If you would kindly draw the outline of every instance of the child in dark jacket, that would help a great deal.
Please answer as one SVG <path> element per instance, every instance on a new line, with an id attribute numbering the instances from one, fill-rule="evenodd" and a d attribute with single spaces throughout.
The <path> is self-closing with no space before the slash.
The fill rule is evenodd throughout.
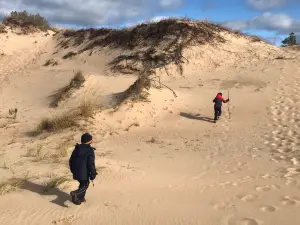
<path id="1" fill-rule="evenodd" d="M 76 191 L 71 191 L 72 202 L 77 205 L 79 205 L 83 202 L 85 202 L 85 195 L 87 190 L 89 186 L 90 180 L 94 180 L 96 178 L 97 174 L 95 166 L 95 157 L 94 150 L 91 146 L 92 140 L 92 136 L 88 133 L 84 133 L 81 138 L 81 144 L 76 144 L 75 148 L 70 158 L 69 163 L 70 169 L 73 175 L 73 179 L 77 180 L 79 183 L 79 187 Z"/>
<path id="2" fill-rule="evenodd" d="M 218 93 L 216 97 L 214 98 L 213 102 L 215 103 L 214 106 L 214 120 L 215 124 L 216 122 L 221 115 L 222 113 L 222 103 L 226 103 L 229 102 L 229 99 L 225 100 L 222 96 L 222 93 Z"/>

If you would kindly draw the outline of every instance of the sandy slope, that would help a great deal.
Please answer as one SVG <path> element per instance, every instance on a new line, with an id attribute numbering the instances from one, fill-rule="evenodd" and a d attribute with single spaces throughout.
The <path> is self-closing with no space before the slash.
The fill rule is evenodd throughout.
<path id="1" fill-rule="evenodd" d="M 72 49 L 62 50 L 54 55 L 56 43 L 52 37 L 41 34 L 30 37 L 9 34 L 7 38 L 1 34 L 1 49 L 6 56 L 0 56 L 1 92 L 1 144 L 0 173 L 3 181 L 12 177 L 22 177 L 29 172 L 30 179 L 19 190 L 0 196 L 0 224 L 186 224 L 221 225 L 293 225 L 299 223 L 300 196 L 299 191 L 299 145 L 300 137 L 299 128 L 300 114 L 299 108 L 300 74 L 299 55 L 274 48 L 262 43 L 251 43 L 247 40 L 227 37 L 232 42 L 217 49 L 207 46 L 187 50 L 186 54 L 191 64 L 185 65 L 184 76 L 162 76 L 164 82 L 175 90 L 179 97 L 175 98 L 169 90 L 150 89 L 149 102 L 122 105 L 116 113 L 106 110 L 98 113 L 93 120 L 85 121 L 86 128 L 75 129 L 41 138 L 29 138 L 24 133 L 34 127 L 42 118 L 80 103 L 84 97 L 91 98 L 126 89 L 136 79 L 131 76 L 112 76 L 105 65 L 112 55 L 102 52 L 90 56 L 83 54 L 69 60 L 61 60 L 62 56 Z M 68 174 L 67 159 L 57 164 L 48 160 L 35 162 L 33 158 L 25 157 L 27 150 L 41 144 L 44 151 L 54 151 L 61 143 L 70 151 L 85 129 L 94 135 L 99 176 L 95 181 L 95 186 L 90 186 L 87 196 L 88 202 L 81 206 L 72 205 L 68 194 L 78 183 L 71 181 L 68 186 L 63 185 L 44 194 L 42 185 L 51 178 Z M 49 95 L 69 82 L 74 69 L 81 68 L 88 78 L 85 85 L 57 109 L 48 109 Z M 211 123 L 212 113 L 212 100 L 218 91 L 222 91 L 226 97 L 229 89 L 231 102 L 224 106 L 222 119 L 216 124 Z M 16 121 L 6 118 L 10 107 L 19 108 L 19 115 Z M 41 66 L 50 58 L 59 61 L 59 66 Z M 274 60 L 278 56 L 284 56 L 287 60 Z"/>

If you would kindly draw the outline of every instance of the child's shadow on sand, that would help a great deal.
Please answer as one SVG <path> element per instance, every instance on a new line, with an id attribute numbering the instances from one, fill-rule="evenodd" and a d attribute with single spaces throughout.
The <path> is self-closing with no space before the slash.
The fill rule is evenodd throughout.
<path id="1" fill-rule="evenodd" d="M 181 112 L 180 115 L 181 116 L 186 118 L 195 120 L 199 120 L 207 122 L 214 123 L 214 120 L 211 118 L 203 116 L 200 116 L 200 114 L 193 115 L 188 113 Z"/>
<path id="2" fill-rule="evenodd" d="M 38 194 L 42 196 L 56 196 L 56 199 L 52 200 L 51 202 L 62 207 L 69 207 L 64 203 L 71 200 L 70 197 L 71 199 L 70 195 L 64 192 L 57 188 L 54 188 L 48 191 L 45 191 L 45 187 L 41 185 L 33 183 L 29 181 L 25 181 L 21 186 L 20 189 L 27 190 Z"/>

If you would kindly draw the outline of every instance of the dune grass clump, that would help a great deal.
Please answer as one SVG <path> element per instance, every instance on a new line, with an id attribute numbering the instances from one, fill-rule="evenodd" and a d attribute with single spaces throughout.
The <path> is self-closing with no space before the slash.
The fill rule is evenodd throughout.
<path id="1" fill-rule="evenodd" d="M 26 11 L 19 12 L 15 11 L 12 11 L 9 16 L 4 17 L 3 22 L 3 24 L 12 27 L 20 27 L 24 33 L 30 33 L 34 31 L 34 29 L 37 29 L 42 31 L 46 31 L 51 29 L 51 28 L 47 20 L 39 14 L 31 14 Z"/>
<path id="2" fill-rule="evenodd" d="M 53 60 L 54 59 L 50 59 L 48 60 L 42 65 L 46 67 L 50 65 L 54 66 L 58 65 L 58 62 Z"/>
<path id="3" fill-rule="evenodd" d="M 79 106 L 80 114 L 81 116 L 85 118 L 93 118 L 93 116 L 97 107 L 97 106 L 90 101 L 85 101 Z"/>
<path id="4" fill-rule="evenodd" d="M 6 26 L 2 24 L 0 24 L 0 34 L 7 33 Z"/>
<path id="5" fill-rule="evenodd" d="M 57 131 L 72 127 L 76 125 L 76 115 L 70 112 L 66 112 L 60 115 L 55 115 L 55 116 L 51 118 L 43 119 L 40 123 L 37 128 L 37 133 L 41 133 L 44 131 Z"/>
<path id="6" fill-rule="evenodd" d="M 24 179 L 14 178 L 4 181 L 0 182 L 0 195 L 8 194 L 9 193 L 15 191 L 21 187 L 26 181 L 27 178 L 25 177 Z"/>
<path id="7" fill-rule="evenodd" d="M 73 52 L 69 52 L 61 58 L 65 59 L 72 58 L 72 57 L 77 55 L 78 54 Z"/>
<path id="8" fill-rule="evenodd" d="M 142 76 L 138 78 L 129 88 L 122 92 L 113 94 L 111 97 L 111 106 L 114 107 L 115 107 L 123 103 L 125 100 L 130 99 L 134 101 L 136 101 L 142 98 L 143 98 L 143 93 L 144 89 L 147 90 L 149 90 L 151 85 L 151 80 L 146 76 Z"/>
<path id="9" fill-rule="evenodd" d="M 38 145 L 34 148 L 32 148 L 28 149 L 26 154 L 25 157 L 34 157 L 34 161 L 38 162 L 46 159 L 49 157 L 49 153 L 44 151 L 43 148 L 44 146 L 41 144 Z"/>
<path id="10" fill-rule="evenodd" d="M 60 185 L 69 181 L 71 180 L 66 176 L 62 176 L 60 177 L 54 178 L 50 180 L 44 184 L 44 192 L 47 192 L 52 189 L 56 188 Z"/>
<path id="11" fill-rule="evenodd" d="M 52 108 L 54 108 L 58 106 L 59 102 L 64 100 L 69 97 L 74 89 L 79 89 L 85 81 L 85 77 L 83 75 L 81 71 L 79 71 L 75 73 L 74 77 L 73 77 L 68 85 L 62 88 L 57 91 L 52 95 L 49 97 L 52 99 L 50 105 L 48 105 Z"/>

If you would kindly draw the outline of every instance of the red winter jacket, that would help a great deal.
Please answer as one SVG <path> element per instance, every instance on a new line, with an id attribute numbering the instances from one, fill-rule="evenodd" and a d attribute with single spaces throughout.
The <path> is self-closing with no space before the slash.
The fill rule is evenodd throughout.
<path id="1" fill-rule="evenodd" d="M 215 103 L 214 107 L 222 107 L 222 103 L 226 103 L 230 100 L 229 99 L 225 100 L 222 96 L 223 95 L 218 94 L 217 95 L 213 101 Z"/>

